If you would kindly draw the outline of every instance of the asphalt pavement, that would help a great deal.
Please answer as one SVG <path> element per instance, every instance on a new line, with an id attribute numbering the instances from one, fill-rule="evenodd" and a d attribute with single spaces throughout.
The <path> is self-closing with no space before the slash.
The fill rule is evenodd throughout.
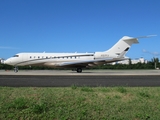
<path id="1" fill-rule="evenodd" d="M 83 75 L 74 75 L 76 76 L 68 75 L 58 75 L 54 76 L 44 75 L 0 75 L 0 86 L 19 87 L 69 87 L 73 85 L 79 86 L 83 86 L 100 87 L 98 86 L 107 87 L 121 86 L 136 87 L 159 87 L 160 85 L 160 75 L 98 75 L 91 76 L 91 75 L 86 76 L 88 75 L 81 76 Z"/>

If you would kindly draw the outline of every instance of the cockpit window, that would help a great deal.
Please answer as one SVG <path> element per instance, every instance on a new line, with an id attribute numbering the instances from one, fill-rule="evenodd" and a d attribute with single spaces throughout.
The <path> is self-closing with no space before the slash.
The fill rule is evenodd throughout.
<path id="1" fill-rule="evenodd" d="M 19 57 L 19 55 L 15 55 L 12 57 Z"/>

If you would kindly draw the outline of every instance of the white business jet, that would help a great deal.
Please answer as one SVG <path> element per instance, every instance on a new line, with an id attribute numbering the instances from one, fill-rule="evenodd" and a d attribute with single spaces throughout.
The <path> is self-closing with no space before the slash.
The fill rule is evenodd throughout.
<path id="1" fill-rule="evenodd" d="M 57 68 L 61 67 L 66 68 L 77 69 L 75 70 L 79 73 L 81 73 L 83 68 L 85 68 L 103 64 L 129 59 L 129 58 L 125 56 L 125 55 L 131 46 L 133 44 L 138 43 L 138 38 L 144 38 L 152 36 L 150 35 L 151 36 L 137 37 L 137 38 L 125 36 L 120 39 L 115 45 L 108 50 L 103 52 L 87 53 L 19 53 L 10 58 L 6 60 L 1 61 L 1 63 L 11 65 L 15 67 L 13 71 L 18 72 L 18 66 L 27 66 L 25 65 L 34 66 L 48 66 Z"/>

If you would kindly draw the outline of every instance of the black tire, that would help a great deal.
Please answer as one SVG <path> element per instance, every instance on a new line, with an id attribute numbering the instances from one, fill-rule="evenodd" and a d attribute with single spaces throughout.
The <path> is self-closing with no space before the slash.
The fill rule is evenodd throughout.
<path id="1" fill-rule="evenodd" d="M 14 70 L 15 73 L 19 72 L 18 71 L 18 67 L 15 67 Z"/>
<path id="2" fill-rule="evenodd" d="M 82 68 L 77 68 L 77 73 L 81 73 L 82 72 Z"/>

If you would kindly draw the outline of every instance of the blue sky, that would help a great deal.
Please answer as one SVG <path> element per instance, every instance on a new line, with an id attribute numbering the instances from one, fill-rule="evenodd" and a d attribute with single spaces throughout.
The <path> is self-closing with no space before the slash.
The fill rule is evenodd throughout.
<path id="1" fill-rule="evenodd" d="M 87 52 L 104 51 L 108 49 L 114 45 L 121 37 L 126 36 L 136 37 L 141 36 L 155 34 L 159 36 L 139 40 L 140 43 L 133 45 L 127 54 L 127 56 L 133 59 L 143 57 L 146 59 L 151 60 L 154 56 L 159 57 L 160 49 L 160 6 L 160 0 L 0 0 L 0 58 L 7 58 L 17 53 L 22 52 L 79 52 Z"/>

